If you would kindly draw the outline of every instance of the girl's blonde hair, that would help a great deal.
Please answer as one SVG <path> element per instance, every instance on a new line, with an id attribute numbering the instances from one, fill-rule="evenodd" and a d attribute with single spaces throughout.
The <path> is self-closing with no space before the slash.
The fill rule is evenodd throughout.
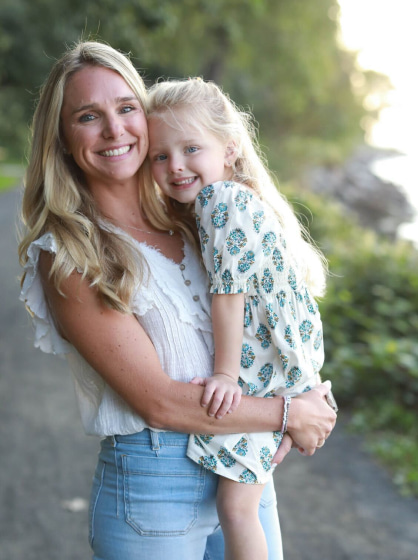
<path id="1" fill-rule="evenodd" d="M 199 78 L 191 78 L 187 80 L 175 80 L 156 83 L 148 92 L 148 115 L 164 119 L 169 115 L 176 120 L 175 110 L 184 109 L 181 116 L 183 123 L 186 118 L 188 123 L 199 130 L 211 132 L 226 145 L 230 143 L 234 146 L 236 159 L 234 166 L 234 181 L 244 184 L 257 193 L 259 197 L 272 207 L 279 219 L 284 230 L 288 245 L 314 296 L 321 296 L 325 290 L 326 262 L 322 254 L 315 246 L 307 233 L 296 217 L 289 203 L 276 187 L 273 175 L 269 171 L 265 158 L 259 146 L 257 131 L 252 114 L 242 110 L 214 83 L 206 82 Z M 175 219 L 181 211 L 183 221 L 185 213 L 184 206 L 161 194 L 169 212 Z M 188 213 L 192 214 L 192 206 L 188 206 Z"/>
<path id="2" fill-rule="evenodd" d="M 29 245 L 46 232 L 51 232 L 55 238 L 57 249 L 51 272 L 58 291 L 62 281 L 76 269 L 94 286 L 107 305 L 123 312 L 129 312 L 131 295 L 135 284 L 141 276 L 143 268 L 127 239 L 99 227 L 101 216 L 94 200 L 87 189 L 83 175 L 71 156 L 65 153 L 61 122 L 61 112 L 66 84 L 71 76 L 87 66 L 100 66 L 117 72 L 126 82 L 135 94 L 143 108 L 146 112 L 146 91 L 143 81 L 127 56 L 103 43 L 91 41 L 82 41 L 67 51 L 54 65 L 41 91 L 39 101 L 33 118 L 31 151 L 24 183 L 25 187 L 22 206 L 22 220 L 26 230 L 19 246 L 20 263 L 24 266 L 28 259 L 27 252 Z M 158 229 L 167 230 L 173 227 L 171 220 L 167 217 L 160 199 L 146 170 L 140 169 L 138 175 L 138 187 L 147 217 Z"/>

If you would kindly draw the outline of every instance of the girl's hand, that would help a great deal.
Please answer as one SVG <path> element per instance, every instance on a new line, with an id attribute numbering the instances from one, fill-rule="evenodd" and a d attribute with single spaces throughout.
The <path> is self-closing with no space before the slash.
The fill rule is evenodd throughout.
<path id="1" fill-rule="evenodd" d="M 242 392 L 237 382 L 228 375 L 219 373 L 207 378 L 194 378 L 191 383 L 206 387 L 205 388 L 201 401 L 202 408 L 209 406 L 208 411 L 208 416 L 214 416 L 220 420 L 225 414 L 234 412 L 240 403 Z"/>
<path id="2" fill-rule="evenodd" d="M 291 437 L 287 432 L 283 436 L 281 443 L 272 460 L 272 464 L 280 464 L 284 459 L 290 451 L 294 445 L 293 441 Z"/>

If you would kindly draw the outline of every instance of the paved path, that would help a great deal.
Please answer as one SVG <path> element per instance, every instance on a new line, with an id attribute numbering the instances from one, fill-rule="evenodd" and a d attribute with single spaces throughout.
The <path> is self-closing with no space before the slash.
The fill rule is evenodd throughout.
<path id="1" fill-rule="evenodd" d="M 19 287 L 17 278 L 20 273 L 16 255 L 15 210 L 18 203 L 18 191 L 0 194 L 0 269 L 1 291 L 0 324 L 0 560 L 88 560 L 90 556 L 87 540 L 87 513 L 85 508 L 98 445 L 97 439 L 84 436 L 78 415 L 71 381 L 65 362 L 58 358 L 45 355 L 32 347 L 32 332 L 27 314 L 18 300 Z M 312 458 L 304 458 L 293 452 L 276 472 L 276 478 L 286 560 L 418 560 L 418 501 L 400 497 L 387 475 L 362 449 L 362 439 L 346 435 L 341 422 L 323 449 Z"/>

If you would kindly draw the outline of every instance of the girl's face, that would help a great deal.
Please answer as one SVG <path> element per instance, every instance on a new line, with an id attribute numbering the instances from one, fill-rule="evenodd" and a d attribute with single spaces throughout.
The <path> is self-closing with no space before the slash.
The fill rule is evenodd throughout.
<path id="1" fill-rule="evenodd" d="M 103 67 L 87 66 L 69 78 L 65 90 L 61 116 L 66 151 L 71 154 L 77 164 L 83 171 L 88 185 L 92 189 L 106 185 L 123 184 L 133 179 L 146 157 L 148 148 L 148 134 L 146 117 L 139 101 L 124 79 L 117 72 Z"/>
<path id="2" fill-rule="evenodd" d="M 230 166 L 234 160 L 232 150 L 224 143 L 211 133 L 188 124 L 183 113 L 186 109 L 181 109 L 172 114 L 167 112 L 162 115 L 151 115 L 148 122 L 150 143 L 149 158 L 154 179 L 166 195 L 182 203 L 194 202 L 202 188 L 217 181 L 232 179 L 232 170 Z"/>

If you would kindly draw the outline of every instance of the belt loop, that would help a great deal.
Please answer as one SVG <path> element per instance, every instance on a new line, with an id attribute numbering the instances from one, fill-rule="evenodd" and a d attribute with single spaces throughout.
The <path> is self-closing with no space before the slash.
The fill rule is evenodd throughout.
<path id="1" fill-rule="evenodd" d="M 150 430 L 152 450 L 158 452 L 160 449 L 160 445 L 159 436 L 158 432 L 156 432 L 152 430 Z"/>

